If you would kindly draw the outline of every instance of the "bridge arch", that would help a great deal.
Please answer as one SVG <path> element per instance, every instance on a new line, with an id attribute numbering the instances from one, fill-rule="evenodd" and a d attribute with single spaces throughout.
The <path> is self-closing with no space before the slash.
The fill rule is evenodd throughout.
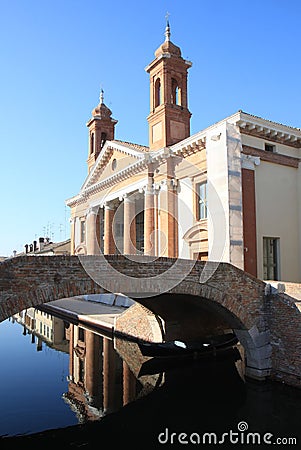
<path id="1" fill-rule="evenodd" d="M 269 375 L 272 365 L 271 354 L 270 333 L 259 316 L 246 315 L 241 306 L 241 300 L 239 296 L 233 298 L 218 288 L 211 286 L 200 286 L 196 283 L 183 281 L 168 293 L 162 294 L 149 298 L 134 298 L 144 308 L 134 305 L 117 319 L 116 324 L 117 330 L 122 333 L 157 341 L 177 339 L 198 339 L 204 336 L 229 330 L 233 330 L 244 350 L 245 364 L 245 374 L 251 378 L 262 379 Z"/>
<path id="2" fill-rule="evenodd" d="M 191 265 L 191 261 L 168 258 L 136 257 L 133 261 L 122 255 L 109 255 L 104 258 L 82 255 L 86 263 L 85 268 L 78 256 L 24 256 L 7 259 L 0 264 L 0 322 L 25 308 L 34 307 L 52 300 L 86 294 L 123 293 L 140 304 L 140 310 L 151 311 L 154 317 L 158 316 L 156 299 L 163 295 L 168 295 L 171 309 L 176 295 L 190 298 L 192 303 L 202 305 L 203 311 L 206 305 L 213 310 L 231 325 L 245 349 L 247 362 L 246 372 L 250 377 L 264 379 L 267 375 L 294 385 L 301 386 L 301 320 L 300 307 L 297 300 L 283 293 L 269 291 L 270 286 L 226 262 L 218 264 L 206 279 L 203 275 L 206 267 L 204 262 L 197 260 L 183 279 L 183 273 L 187 273 L 187 265 Z M 126 282 L 117 281 L 108 274 L 108 265 L 125 276 Z M 148 311 L 148 320 L 152 321 L 153 338 L 158 327 Z M 167 290 L 165 283 L 173 287 Z M 168 271 L 173 266 L 174 271 Z"/>

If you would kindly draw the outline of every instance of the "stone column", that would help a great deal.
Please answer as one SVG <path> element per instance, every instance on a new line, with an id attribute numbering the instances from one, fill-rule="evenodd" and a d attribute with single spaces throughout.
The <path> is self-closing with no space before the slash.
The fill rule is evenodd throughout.
<path id="1" fill-rule="evenodd" d="M 109 339 L 104 337 L 103 340 L 103 409 L 105 413 L 108 413 L 114 411 L 115 407 L 115 353 L 113 345 L 113 341 Z"/>
<path id="2" fill-rule="evenodd" d="M 159 187 L 155 187 L 154 194 L 154 224 L 156 232 L 155 239 L 155 255 L 159 256 L 159 233 L 158 235 L 159 229 L 159 195 L 160 189 Z"/>
<path id="3" fill-rule="evenodd" d="M 115 254 L 115 246 L 113 230 L 113 220 L 115 212 L 114 207 L 108 203 L 105 204 L 104 221 L 104 254 Z"/>
<path id="4" fill-rule="evenodd" d="M 136 393 L 136 378 L 129 368 L 128 364 L 124 361 L 123 362 L 123 405 L 125 405 L 129 403 L 135 399 Z"/>
<path id="5" fill-rule="evenodd" d="M 100 336 L 95 334 L 91 331 L 86 330 L 85 333 L 86 353 L 85 368 L 85 383 L 86 391 L 88 392 L 90 404 L 98 408 L 100 407 L 101 382 L 100 373 L 101 364 L 100 351 Z"/>
<path id="6" fill-rule="evenodd" d="M 177 189 L 177 180 L 173 178 L 170 179 L 167 179 L 167 213 L 168 217 L 167 219 L 168 225 L 167 223 L 168 231 L 167 239 L 168 255 L 170 257 L 178 257 L 178 223 L 177 204 L 178 200 Z"/>
<path id="7" fill-rule="evenodd" d="M 162 245 L 161 256 L 174 257 L 175 259 L 178 255 L 178 182 L 175 171 L 176 165 L 182 160 L 177 157 L 170 157 L 167 159 L 166 170 L 166 182 L 164 188 L 162 185 L 162 190 L 160 196 L 160 222 L 161 228 L 160 230 L 162 234 L 161 239 Z M 162 238 L 164 235 L 164 241 Z"/>
<path id="8" fill-rule="evenodd" d="M 97 240 L 97 233 L 96 229 L 97 217 L 98 207 L 96 208 L 90 208 L 87 215 L 86 237 L 87 254 L 90 255 L 94 255 L 99 254 L 99 246 Z"/>
<path id="9" fill-rule="evenodd" d="M 74 329 L 75 325 L 74 324 L 70 324 L 69 344 L 69 378 L 72 382 L 74 379 L 74 349 L 75 345 L 74 340 Z"/>
<path id="10" fill-rule="evenodd" d="M 153 172 L 149 172 L 148 175 L 147 185 L 145 191 L 144 217 L 144 255 L 155 255 L 155 220 L 154 197 L 154 176 Z"/>
<path id="11" fill-rule="evenodd" d="M 136 231 L 135 210 L 135 197 L 127 194 L 124 197 L 124 254 L 136 254 Z"/>

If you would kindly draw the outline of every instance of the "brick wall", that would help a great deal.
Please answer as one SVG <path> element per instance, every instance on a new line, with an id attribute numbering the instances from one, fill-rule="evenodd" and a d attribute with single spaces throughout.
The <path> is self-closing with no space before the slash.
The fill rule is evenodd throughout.
<path id="1" fill-rule="evenodd" d="M 266 316 L 271 335 L 273 369 L 271 375 L 273 379 L 287 383 L 301 386 L 301 315 L 294 299 L 283 293 L 275 295 L 271 295 L 267 297 L 267 301 Z"/>

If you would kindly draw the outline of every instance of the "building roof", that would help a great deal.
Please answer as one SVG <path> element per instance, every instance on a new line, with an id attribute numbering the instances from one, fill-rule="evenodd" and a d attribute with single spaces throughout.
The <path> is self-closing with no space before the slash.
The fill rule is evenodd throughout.
<path id="1" fill-rule="evenodd" d="M 291 128 L 293 130 L 301 131 L 301 129 L 297 127 L 293 127 L 289 125 L 284 124 L 266 119 L 256 115 L 251 114 L 242 110 L 237 111 L 244 114 L 245 114 L 256 119 L 264 120 L 265 121 L 271 123 L 269 124 L 280 125 L 289 128 Z"/>
<path id="2" fill-rule="evenodd" d="M 38 254 L 49 253 L 47 252 L 58 250 L 59 248 L 67 245 L 70 244 L 70 239 L 67 239 L 67 240 L 59 242 L 54 243 L 52 242 L 46 243 L 42 249 L 41 250 L 37 250 L 33 252 L 29 252 L 31 253 Z"/>
<path id="3" fill-rule="evenodd" d="M 139 145 L 141 144 L 132 143 L 120 140 L 112 140 L 111 142 L 119 144 L 123 144 L 122 145 L 127 147 L 130 149 L 137 150 L 135 151 L 145 152 L 149 151 L 149 147 L 147 146 Z"/>

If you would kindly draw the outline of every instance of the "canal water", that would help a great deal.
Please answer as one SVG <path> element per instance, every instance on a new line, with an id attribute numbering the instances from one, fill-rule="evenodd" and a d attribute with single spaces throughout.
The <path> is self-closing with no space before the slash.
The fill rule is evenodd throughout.
<path id="1" fill-rule="evenodd" d="M 1 357 L 0 386 L 0 445 L 2 449 L 19 434 L 26 438 L 33 433 L 47 434 L 47 430 L 75 430 L 72 435 L 66 433 L 64 448 L 77 446 L 87 448 L 92 437 L 97 436 L 100 442 L 106 438 L 110 439 L 111 444 L 138 444 L 139 448 L 186 447 L 201 445 L 206 449 L 214 445 L 225 445 L 230 448 L 246 448 L 259 444 L 263 446 L 274 444 L 299 448 L 301 444 L 301 391 L 278 383 L 249 381 L 244 378 L 237 355 L 215 361 L 187 360 L 165 366 L 142 355 L 136 343 L 113 338 L 108 334 L 69 322 L 38 309 L 31 308 L 8 319 L 0 324 L 0 353 Z M 85 430 L 85 426 L 90 427 L 84 437 L 79 437 L 76 430 Z M 62 442 L 64 436 L 61 431 L 58 438 Z"/>

